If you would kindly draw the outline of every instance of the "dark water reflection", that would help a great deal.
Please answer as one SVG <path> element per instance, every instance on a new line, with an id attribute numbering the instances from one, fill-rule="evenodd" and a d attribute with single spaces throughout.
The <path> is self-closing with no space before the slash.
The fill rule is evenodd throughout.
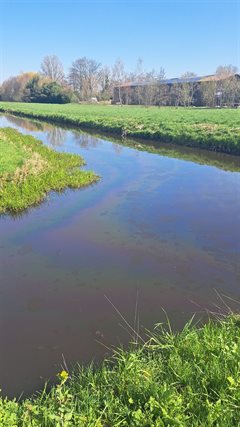
<path id="1" fill-rule="evenodd" d="M 67 191 L 61 195 L 51 194 L 46 202 L 18 217 L 0 216 L 0 337 L 1 341 L 0 370 L 0 387 L 10 396 L 38 389 L 48 377 L 52 379 L 60 367 L 63 353 L 68 363 L 100 360 L 108 351 L 96 341 L 108 346 L 127 343 L 129 337 L 120 324 L 121 320 L 105 297 L 109 298 L 129 321 L 133 324 L 136 299 L 138 294 L 140 325 L 151 329 L 154 323 L 164 320 L 163 307 L 167 312 L 175 328 L 180 328 L 193 312 L 214 306 L 217 300 L 214 290 L 240 300 L 239 280 L 240 274 L 240 177 L 239 173 L 137 150 L 74 130 L 69 130 L 24 119 L 1 116 L 0 126 L 13 126 L 26 133 L 32 134 L 58 150 L 82 154 L 87 163 L 86 168 L 92 169 L 101 176 L 101 181 L 95 185 L 79 191 Z M 230 164 L 237 166 L 239 159 L 231 156 L 222 156 L 221 161 L 226 170 Z M 197 156 L 196 151 L 192 150 L 192 155 Z M 214 162 L 214 153 L 210 156 Z"/>

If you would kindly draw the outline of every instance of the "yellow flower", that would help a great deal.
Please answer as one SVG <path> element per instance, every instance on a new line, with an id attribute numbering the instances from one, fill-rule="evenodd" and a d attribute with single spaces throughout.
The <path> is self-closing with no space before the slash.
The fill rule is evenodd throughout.
<path id="1" fill-rule="evenodd" d="M 61 373 L 58 374 L 62 381 L 63 379 L 64 381 L 68 379 L 69 375 L 67 371 L 63 370 L 62 369 Z"/>

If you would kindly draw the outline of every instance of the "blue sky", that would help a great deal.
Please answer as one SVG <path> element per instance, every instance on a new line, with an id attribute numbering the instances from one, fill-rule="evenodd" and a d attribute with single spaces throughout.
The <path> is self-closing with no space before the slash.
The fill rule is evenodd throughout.
<path id="1" fill-rule="evenodd" d="M 124 62 L 127 70 L 134 69 L 138 57 L 142 57 L 146 69 L 164 67 L 168 78 L 178 76 L 187 71 L 192 71 L 200 75 L 213 73 L 218 65 L 232 64 L 240 67 L 240 0 L 204 0 L 194 1 L 170 0 L 166 1 L 156 0 L 121 0 L 90 1 L 74 0 L 0 0 L 0 81 L 11 75 L 15 75 L 23 71 L 37 71 L 44 56 L 48 54 L 56 54 L 61 59 L 67 73 L 72 61 L 82 56 L 93 58 L 104 64 L 112 65 L 119 56 Z"/>

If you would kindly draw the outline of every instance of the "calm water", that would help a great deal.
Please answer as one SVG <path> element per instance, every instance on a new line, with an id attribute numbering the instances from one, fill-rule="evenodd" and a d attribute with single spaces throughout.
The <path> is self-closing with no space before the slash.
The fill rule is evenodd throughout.
<path id="1" fill-rule="evenodd" d="M 87 163 L 86 168 L 91 169 L 101 176 L 101 180 L 93 186 L 77 191 L 67 191 L 60 195 L 52 193 L 45 202 L 18 217 L 0 216 L 0 386 L 5 394 L 19 396 L 23 390 L 25 395 L 41 387 L 46 379 L 53 380 L 63 361 L 63 354 L 69 366 L 76 361 L 85 363 L 93 359 L 100 360 L 108 351 L 100 342 L 108 347 L 127 343 L 129 339 L 124 323 L 107 299 L 111 301 L 133 326 L 136 301 L 138 305 L 140 328 L 152 328 L 155 323 L 164 320 L 163 308 L 167 311 L 174 328 L 179 328 L 196 311 L 201 313 L 207 308 L 215 309 L 215 304 L 224 305 L 218 300 L 214 290 L 240 301 L 240 173 L 221 170 L 215 167 L 139 151 L 77 131 L 68 130 L 47 124 L 35 124 L 29 120 L 0 116 L 0 126 L 11 126 L 37 137 L 57 150 L 78 153 L 84 157 Z M 221 156 L 222 162 L 229 163 L 229 156 Z M 231 157 L 231 161 L 239 165 L 239 158 Z"/>

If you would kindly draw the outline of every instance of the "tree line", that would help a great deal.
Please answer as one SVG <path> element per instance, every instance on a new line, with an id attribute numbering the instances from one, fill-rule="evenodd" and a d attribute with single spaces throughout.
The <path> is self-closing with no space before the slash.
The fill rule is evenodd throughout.
<path id="1" fill-rule="evenodd" d="M 240 84 L 234 77 L 238 70 L 232 65 L 218 67 L 214 77 L 200 85 L 190 79 L 197 75 L 192 72 L 186 72 L 181 77 L 181 84 L 177 83 L 169 85 L 162 84 L 166 78 L 165 70 L 161 67 L 159 71 L 153 70 L 145 70 L 141 59 L 138 60 L 134 71 L 127 72 L 122 59 L 117 59 L 112 66 L 104 66 L 99 62 L 91 58 L 81 57 L 73 61 L 67 75 L 59 58 L 55 55 L 48 55 L 43 58 L 38 72 L 25 72 L 4 81 L 0 87 L 0 99 L 4 101 L 55 103 L 108 101 L 112 99 L 118 103 L 146 105 L 163 105 L 188 106 L 196 104 L 196 99 L 201 100 L 201 105 L 213 107 L 217 105 L 234 106 L 240 99 Z M 133 90 L 127 86 L 123 86 L 125 82 L 137 82 Z"/>

